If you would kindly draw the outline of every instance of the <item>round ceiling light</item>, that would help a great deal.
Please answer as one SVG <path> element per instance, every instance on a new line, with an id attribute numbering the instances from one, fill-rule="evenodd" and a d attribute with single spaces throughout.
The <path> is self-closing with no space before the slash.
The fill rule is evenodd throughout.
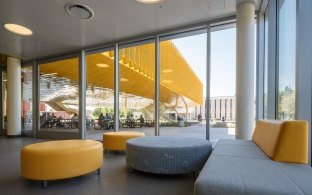
<path id="1" fill-rule="evenodd" d="M 100 68 L 108 68 L 110 66 L 108 64 L 100 63 L 95 65 L 98 66 Z"/>
<path id="2" fill-rule="evenodd" d="M 28 28 L 17 24 L 7 23 L 5 25 L 4 23 L 4 28 L 11 32 L 19 35 L 28 36 L 32 35 L 34 33 Z"/>
<path id="3" fill-rule="evenodd" d="M 135 0 L 138 2 L 146 4 L 154 4 L 159 3 L 165 1 L 163 0 Z"/>
<path id="4" fill-rule="evenodd" d="M 82 4 L 73 3 L 69 3 L 65 5 L 65 9 L 68 14 L 76 18 L 81 19 L 89 19 L 93 17 L 94 15 L 94 11 L 93 13 L 92 9 L 87 6 Z"/>

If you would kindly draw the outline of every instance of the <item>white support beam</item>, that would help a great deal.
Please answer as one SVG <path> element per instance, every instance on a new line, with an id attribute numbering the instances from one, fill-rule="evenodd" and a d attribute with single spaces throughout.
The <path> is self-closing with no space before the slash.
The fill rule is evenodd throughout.
<path id="1" fill-rule="evenodd" d="M 255 30 L 254 26 L 255 22 L 255 5 L 253 1 L 245 1 L 243 2 L 238 2 L 237 7 L 237 40 L 236 67 L 236 97 L 237 95 L 236 104 L 236 139 L 249 139 L 251 138 L 254 126 L 254 57 L 254 46 L 255 42 L 254 37 Z"/>
<path id="2" fill-rule="evenodd" d="M 21 80 L 21 60 L 13 57 L 8 57 L 7 60 L 7 101 L 8 99 L 7 106 L 7 135 L 10 136 L 20 136 L 21 134 Z"/>

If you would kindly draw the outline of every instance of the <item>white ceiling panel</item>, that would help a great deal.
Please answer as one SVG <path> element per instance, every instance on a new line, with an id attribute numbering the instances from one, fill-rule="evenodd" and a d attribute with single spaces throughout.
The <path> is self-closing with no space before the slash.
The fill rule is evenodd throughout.
<path id="1" fill-rule="evenodd" d="M 95 15 L 92 19 L 86 20 L 80 20 L 73 17 L 66 13 L 64 7 L 70 1 L 66 0 L 0 0 L 0 41 L 0 52 L 26 60 L 46 56 L 68 52 L 97 45 L 103 44 L 117 40 L 179 27 L 228 16 L 234 15 L 236 10 L 236 0 L 166 0 L 159 4 L 147 5 L 139 3 L 134 0 L 77 0 L 72 2 L 85 4 L 93 10 Z M 3 23 L 16 23 L 27 27 L 33 30 L 33 36 L 28 37 L 24 37 L 10 33 L 3 28 Z M 256 0 L 256 10 L 260 5 L 260 0 Z"/>

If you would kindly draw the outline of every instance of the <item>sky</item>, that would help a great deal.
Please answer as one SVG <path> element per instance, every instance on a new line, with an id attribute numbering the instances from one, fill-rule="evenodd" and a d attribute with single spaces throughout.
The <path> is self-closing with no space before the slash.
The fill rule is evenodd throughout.
<path id="1" fill-rule="evenodd" d="M 235 96 L 236 58 L 236 29 L 234 28 L 224 30 L 211 33 L 211 74 L 210 95 L 211 97 L 222 96 Z M 206 91 L 206 51 L 207 53 L 206 44 L 207 40 L 206 38 L 206 34 L 202 34 L 198 35 L 176 39 L 174 39 L 173 42 L 187 61 L 197 75 L 203 83 L 203 91 L 205 97 Z"/>
<path id="2" fill-rule="evenodd" d="M 293 90 L 295 87 L 295 75 L 296 51 L 295 53 L 296 47 L 296 1 L 284 1 L 283 5 L 280 10 L 279 15 L 280 20 L 279 25 L 279 40 L 280 38 L 279 45 L 280 43 L 279 52 L 279 91 L 283 91 L 286 86 L 290 86 Z"/>

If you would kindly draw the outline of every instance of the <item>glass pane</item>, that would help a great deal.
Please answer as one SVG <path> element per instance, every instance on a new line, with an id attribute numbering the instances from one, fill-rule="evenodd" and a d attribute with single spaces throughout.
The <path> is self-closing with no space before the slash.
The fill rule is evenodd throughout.
<path id="1" fill-rule="evenodd" d="M 79 92 L 78 81 L 79 75 L 78 58 L 62 60 L 44 64 L 40 64 L 40 103 L 39 107 L 40 113 L 40 130 L 50 131 L 63 131 L 78 132 L 79 96 Z"/>
<path id="2" fill-rule="evenodd" d="M 163 41 L 160 44 L 160 97 L 160 123 L 161 127 L 160 131 L 160 135 L 188 136 L 193 137 L 206 138 L 206 107 L 205 103 L 206 85 L 206 59 L 207 49 L 206 45 L 207 41 L 207 33 Z"/>
<path id="3" fill-rule="evenodd" d="M 265 39 L 265 43 L 264 48 L 265 46 L 265 51 L 264 56 L 265 54 L 264 75 L 264 92 L 263 97 L 264 103 L 263 102 L 264 109 L 263 107 L 264 115 L 264 119 L 267 119 L 268 100 L 268 28 L 269 24 L 268 17 L 268 8 L 265 13 L 265 33 L 264 37 Z"/>
<path id="4" fill-rule="evenodd" d="M 87 63 L 87 77 L 86 106 L 86 114 L 87 120 L 86 124 L 87 130 L 87 138 L 97 140 L 102 139 L 103 130 L 113 130 L 114 102 L 114 51 L 110 50 L 112 51 L 108 51 L 87 55 L 86 59 Z"/>
<path id="5" fill-rule="evenodd" d="M 220 139 L 234 139 L 235 135 L 235 125 L 236 87 L 236 28 L 226 28 L 228 29 L 211 32 L 211 72 L 210 107 L 210 138 L 212 142 L 216 142 Z"/>
<path id="6" fill-rule="evenodd" d="M 288 120 L 295 119 L 295 84 L 296 76 L 295 78 L 296 70 L 296 0 L 279 0 L 279 30 L 278 34 L 279 40 L 279 68 L 278 66 L 279 73 L 278 82 L 279 80 L 278 93 L 278 119 L 284 120 Z"/>
<path id="7" fill-rule="evenodd" d="M 132 130 L 141 131 L 148 135 L 154 135 L 154 107 L 155 85 L 155 43 L 148 43 L 150 44 L 139 45 L 131 47 L 125 48 L 119 50 L 120 78 L 120 91 L 119 98 L 120 120 L 120 130 Z"/>
<path id="8" fill-rule="evenodd" d="M 22 85 L 21 83 L 22 91 L 22 129 L 23 131 L 27 131 L 32 130 L 32 121 L 33 117 L 32 104 L 32 67 L 26 67 L 21 69 Z"/>

